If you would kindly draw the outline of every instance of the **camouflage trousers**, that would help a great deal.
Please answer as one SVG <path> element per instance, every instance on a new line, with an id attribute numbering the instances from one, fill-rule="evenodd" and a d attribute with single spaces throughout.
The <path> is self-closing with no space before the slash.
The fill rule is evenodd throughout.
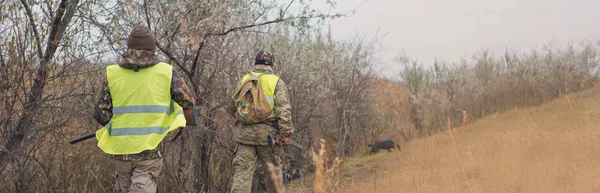
<path id="1" fill-rule="evenodd" d="M 280 157 L 283 152 L 283 148 L 279 145 L 272 149 L 268 146 L 264 146 L 246 145 L 238 143 L 233 161 L 234 171 L 233 181 L 231 193 L 251 193 L 253 177 L 258 161 L 267 169 L 266 176 L 264 180 L 267 188 L 267 192 L 272 193 L 278 193 L 283 192 L 283 179 L 281 167 L 281 159 Z M 272 164 L 272 167 L 268 166 Z"/>
<path id="2" fill-rule="evenodd" d="M 155 159 L 146 160 L 138 161 L 128 161 L 114 160 L 115 164 L 116 172 L 116 181 L 115 186 L 116 192 L 120 193 L 124 193 L 126 192 L 131 193 L 135 192 L 146 193 L 155 193 L 157 190 L 157 183 L 158 177 L 163 166 L 163 158 L 159 158 Z"/>

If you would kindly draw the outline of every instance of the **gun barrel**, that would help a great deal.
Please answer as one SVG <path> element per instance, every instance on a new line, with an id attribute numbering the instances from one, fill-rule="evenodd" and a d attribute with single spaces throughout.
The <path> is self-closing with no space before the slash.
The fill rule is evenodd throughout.
<path id="1" fill-rule="evenodd" d="M 304 149 L 302 145 L 296 142 L 292 141 L 291 144 L 293 146 L 302 150 Z"/>
<path id="2" fill-rule="evenodd" d="M 93 133 L 89 134 L 80 138 L 75 139 L 69 142 L 69 144 L 73 144 L 89 139 L 95 137 L 96 133 Z"/>
<path id="3" fill-rule="evenodd" d="M 275 139 L 270 135 L 268 136 L 267 137 L 268 145 L 271 149 L 272 148 L 277 144 L 281 145 L 282 142 L 280 141 L 276 141 L 276 139 Z M 304 149 L 302 145 L 296 142 L 292 141 L 291 140 L 291 145 L 302 150 Z"/>

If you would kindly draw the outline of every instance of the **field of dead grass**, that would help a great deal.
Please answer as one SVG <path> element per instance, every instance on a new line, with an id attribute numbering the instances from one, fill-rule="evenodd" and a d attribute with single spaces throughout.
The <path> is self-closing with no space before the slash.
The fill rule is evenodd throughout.
<path id="1" fill-rule="evenodd" d="M 512 192 L 523 193 L 581 192 L 585 193 L 600 192 L 600 86 L 580 93 L 568 95 L 537 107 L 523 108 L 512 110 L 475 121 L 461 128 L 450 130 L 425 138 L 416 139 L 403 145 L 402 152 L 390 152 L 384 151 L 372 156 L 364 155 L 344 160 L 339 178 L 341 189 L 334 192 L 462 192 L 473 193 L 477 192 L 496 193 Z"/>

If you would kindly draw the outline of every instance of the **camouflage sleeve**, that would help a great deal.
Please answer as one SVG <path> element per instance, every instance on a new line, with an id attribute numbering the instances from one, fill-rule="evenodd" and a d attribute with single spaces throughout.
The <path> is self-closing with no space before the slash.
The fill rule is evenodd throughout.
<path id="1" fill-rule="evenodd" d="M 173 69 L 172 76 L 171 87 L 171 91 L 172 99 L 176 102 L 184 109 L 190 109 L 195 107 L 196 106 L 195 99 L 189 89 L 182 76 L 181 77 L 177 71 Z"/>
<path id="2" fill-rule="evenodd" d="M 237 109 L 236 103 L 235 100 L 233 100 L 231 96 L 236 92 L 238 89 L 241 83 L 239 83 L 238 83 L 235 88 L 234 90 L 233 88 L 233 93 L 231 93 L 227 96 L 230 96 L 230 97 L 227 98 L 225 104 L 224 103 L 224 108 L 231 116 L 235 117 L 235 116 Z M 241 82 L 241 78 L 240 81 Z"/>
<path id="3" fill-rule="evenodd" d="M 284 136 L 288 136 L 294 133 L 294 129 L 292 120 L 291 105 L 289 101 L 287 89 L 286 84 L 280 79 L 276 85 L 275 92 L 275 97 L 274 101 L 275 105 L 274 109 L 278 120 L 278 126 L 280 131 Z"/>
<path id="4" fill-rule="evenodd" d="M 237 110 L 236 106 L 235 101 L 230 98 L 227 98 L 229 99 L 225 102 L 224 107 L 227 112 L 228 113 L 232 116 L 235 116 L 235 114 Z"/>
<path id="5" fill-rule="evenodd" d="M 95 105 L 94 117 L 98 123 L 104 126 L 105 125 L 109 122 L 112 116 L 112 100 L 110 95 L 110 91 L 108 85 L 107 79 L 105 78 L 102 83 L 102 87 L 97 97 L 98 101 L 96 107 Z"/>

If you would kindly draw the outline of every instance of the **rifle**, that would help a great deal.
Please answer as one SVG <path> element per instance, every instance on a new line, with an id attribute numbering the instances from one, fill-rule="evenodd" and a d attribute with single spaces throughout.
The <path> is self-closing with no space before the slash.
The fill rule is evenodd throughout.
<path id="1" fill-rule="evenodd" d="M 80 142 L 83 141 L 93 138 L 96 136 L 96 132 L 89 134 L 85 136 L 75 139 L 70 141 L 69 144 L 75 144 Z M 180 129 L 179 129 L 176 135 L 169 141 L 171 142 L 176 140 L 181 134 L 182 130 Z"/>
<path id="2" fill-rule="evenodd" d="M 94 138 L 96 135 L 95 131 L 94 133 L 89 134 L 85 136 L 75 139 L 69 142 L 69 144 L 74 144 L 82 141 L 87 140 L 91 138 Z"/>
<path id="3" fill-rule="evenodd" d="M 279 135 L 274 136 L 268 135 L 270 136 L 267 136 L 268 143 L 270 148 L 273 148 L 275 145 L 282 144 L 285 142 L 283 141 L 285 138 Z M 274 119 L 261 122 L 258 124 L 265 124 L 273 127 L 278 130 L 279 130 L 278 120 L 281 119 L 278 117 L 274 118 Z M 300 144 L 294 141 L 291 141 L 291 145 L 302 150 L 304 150 L 303 146 Z"/>
<path id="4" fill-rule="evenodd" d="M 268 144 L 270 148 L 272 148 L 276 145 L 283 144 L 285 138 L 284 138 L 280 136 L 274 136 L 269 135 L 268 137 L 267 135 Z M 302 145 L 296 142 L 292 141 L 291 140 L 291 145 L 302 150 L 304 149 Z"/>
<path id="5" fill-rule="evenodd" d="M 184 115 L 186 120 L 193 120 L 193 123 L 190 122 L 192 121 L 187 121 L 186 124 L 188 126 L 197 126 L 199 121 L 198 120 L 199 114 L 198 109 L 194 108 L 192 109 L 184 110 Z M 96 136 L 96 134 L 95 132 L 84 136 L 70 141 L 69 144 L 74 144 L 87 140 Z M 181 130 L 179 130 L 177 134 L 170 140 L 171 142 L 176 140 L 181 134 Z"/>

